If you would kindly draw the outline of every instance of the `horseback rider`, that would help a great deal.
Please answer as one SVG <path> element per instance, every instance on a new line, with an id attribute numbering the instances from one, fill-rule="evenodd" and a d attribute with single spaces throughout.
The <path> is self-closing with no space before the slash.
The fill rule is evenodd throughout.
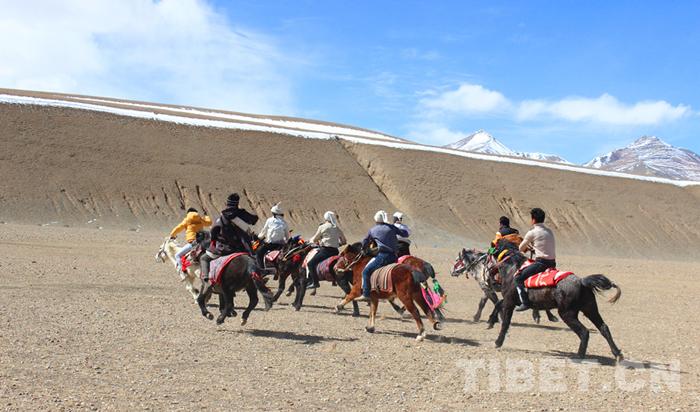
<path id="1" fill-rule="evenodd" d="M 244 252 L 251 253 L 250 237 L 247 232 L 258 220 L 258 216 L 250 213 L 244 209 L 238 207 L 240 198 L 236 192 L 228 196 L 226 204 L 227 208 L 221 211 L 221 215 L 217 219 L 211 228 L 211 243 L 207 251 L 200 259 L 202 278 L 206 283 L 209 279 L 209 272 L 210 262 L 216 258 L 238 252 Z"/>
<path id="2" fill-rule="evenodd" d="M 259 267 L 264 269 L 264 260 L 267 253 L 274 250 L 279 250 L 283 248 L 289 239 L 289 229 L 288 225 L 284 219 L 284 213 L 279 202 L 271 208 L 272 216 L 267 219 L 263 227 L 257 236 L 261 240 L 261 244 L 256 251 L 256 259 Z"/>
<path id="3" fill-rule="evenodd" d="M 533 208 L 531 211 L 531 221 L 533 225 L 532 229 L 526 233 L 519 247 L 520 252 L 525 252 L 531 249 L 534 250 L 535 260 L 532 264 L 524 268 L 515 277 L 516 288 L 522 304 L 515 308 L 516 311 L 523 311 L 530 308 L 530 304 L 527 292 L 524 285 L 525 280 L 529 277 L 550 268 L 556 268 L 555 239 L 552 231 L 544 225 L 545 213 L 541 208 Z"/>
<path id="4" fill-rule="evenodd" d="M 519 246 L 522 241 L 522 237 L 520 235 L 518 230 L 514 228 L 510 227 L 510 222 L 509 218 L 505 216 L 501 216 L 499 219 L 499 230 L 497 231 L 494 239 L 491 243 L 491 247 L 496 247 L 500 239 L 505 239 L 517 246 Z"/>
<path id="5" fill-rule="evenodd" d="M 393 214 L 393 225 L 408 232 L 408 236 L 397 235 L 398 246 L 397 247 L 397 256 L 400 257 L 407 255 L 410 255 L 410 248 L 411 242 L 409 238 L 411 232 L 408 226 L 403 223 L 404 214 L 398 211 Z"/>
<path id="6" fill-rule="evenodd" d="M 375 214 L 374 219 L 376 223 L 369 231 L 367 236 L 362 242 L 363 249 L 367 248 L 371 242 L 375 242 L 379 252 L 367 264 L 362 273 L 363 280 L 362 289 L 362 296 L 357 298 L 358 301 L 368 301 L 370 298 L 370 279 L 373 272 L 381 267 L 397 262 L 397 236 L 409 237 L 409 233 L 404 229 L 387 223 L 388 217 L 386 211 L 380 210 Z"/>
<path id="7" fill-rule="evenodd" d="M 307 288 L 311 289 L 319 287 L 319 281 L 317 271 L 317 265 L 321 262 L 331 257 L 339 254 L 339 247 L 345 245 L 347 241 L 343 232 L 338 226 L 335 213 L 331 211 L 324 212 L 324 223 L 320 224 L 314 236 L 310 239 L 310 243 L 318 243 L 319 249 L 315 256 L 311 258 L 307 264 L 307 268 L 309 276 Z"/>
<path id="8" fill-rule="evenodd" d="M 175 255 L 176 265 L 182 279 L 185 280 L 185 274 L 181 271 L 182 263 L 181 261 L 182 257 L 192 250 L 196 241 L 197 233 L 201 231 L 203 228 L 212 224 L 211 218 L 205 215 L 201 216 L 196 208 L 188 208 L 185 219 L 173 229 L 170 234 L 170 239 L 176 239 L 178 234 L 184 230 L 186 243 Z"/>

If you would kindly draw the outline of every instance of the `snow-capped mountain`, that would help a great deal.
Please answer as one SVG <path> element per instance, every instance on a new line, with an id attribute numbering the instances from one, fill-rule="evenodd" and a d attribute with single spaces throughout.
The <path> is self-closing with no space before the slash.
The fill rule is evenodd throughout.
<path id="1" fill-rule="evenodd" d="M 556 155 L 537 153 L 516 152 L 510 149 L 488 133 L 482 130 L 479 130 L 474 133 L 456 142 L 447 145 L 444 147 L 458 150 L 497 155 L 526 158 L 536 160 L 570 164 L 566 160 Z"/>
<path id="2" fill-rule="evenodd" d="M 511 156 L 515 156 L 516 154 L 488 133 L 482 130 L 479 130 L 456 142 L 446 145 L 445 147 L 458 150 L 490 154 Z"/>
<path id="3" fill-rule="evenodd" d="M 700 156 L 689 150 L 675 147 L 654 136 L 643 136 L 628 146 L 597 157 L 584 165 L 592 168 L 651 176 L 663 177 L 678 180 L 689 180 L 700 181 Z"/>

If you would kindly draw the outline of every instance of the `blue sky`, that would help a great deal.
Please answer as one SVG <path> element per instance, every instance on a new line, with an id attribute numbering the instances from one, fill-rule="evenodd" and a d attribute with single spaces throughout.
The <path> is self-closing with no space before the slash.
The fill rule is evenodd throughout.
<path id="1" fill-rule="evenodd" d="M 429 144 L 445 144 L 483 128 L 514 150 L 558 153 L 573 162 L 583 162 L 645 134 L 655 134 L 670 143 L 700 152 L 700 61 L 700 2 L 585 2 L 563 1 L 492 2 L 444 1 L 207 1 L 188 0 L 58 1 L 51 7 L 37 7 L 37 3 L 0 0 L 4 12 L 0 19 L 0 52 L 11 67 L 0 69 L 0 86 L 84 93 L 266 113 L 287 114 L 340 122 L 377 130 Z"/>

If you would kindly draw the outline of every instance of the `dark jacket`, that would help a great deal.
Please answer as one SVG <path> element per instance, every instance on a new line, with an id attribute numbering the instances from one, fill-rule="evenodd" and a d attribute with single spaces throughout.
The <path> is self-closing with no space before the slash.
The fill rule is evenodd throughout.
<path id="1" fill-rule="evenodd" d="M 516 229 L 506 226 L 501 226 L 499 229 L 498 234 L 499 232 L 502 237 L 512 234 L 516 234 L 520 232 Z"/>
<path id="2" fill-rule="evenodd" d="M 233 223 L 234 219 L 238 218 L 250 225 L 254 225 L 258 220 L 258 216 L 240 208 L 229 208 L 222 211 L 220 216 L 211 227 L 211 236 L 212 242 L 208 250 L 218 255 L 227 255 L 237 252 L 246 252 L 251 253 L 251 242 L 250 235 L 244 230 L 240 228 Z"/>
<path id="3" fill-rule="evenodd" d="M 397 236 L 409 237 L 408 231 L 389 224 L 385 223 L 379 223 L 372 227 L 362 243 L 363 248 L 367 246 L 371 240 L 375 240 L 380 252 L 387 252 L 396 254 L 398 246 L 397 243 Z"/>

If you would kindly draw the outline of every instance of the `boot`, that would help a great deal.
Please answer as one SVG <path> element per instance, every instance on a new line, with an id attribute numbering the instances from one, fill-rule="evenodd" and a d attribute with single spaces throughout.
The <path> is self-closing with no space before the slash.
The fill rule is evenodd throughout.
<path id="1" fill-rule="evenodd" d="M 517 311 L 524 311 L 530 309 L 530 305 L 529 298 L 527 291 L 523 288 L 519 287 L 516 288 L 519 297 L 520 297 L 521 304 L 514 309 Z"/>

